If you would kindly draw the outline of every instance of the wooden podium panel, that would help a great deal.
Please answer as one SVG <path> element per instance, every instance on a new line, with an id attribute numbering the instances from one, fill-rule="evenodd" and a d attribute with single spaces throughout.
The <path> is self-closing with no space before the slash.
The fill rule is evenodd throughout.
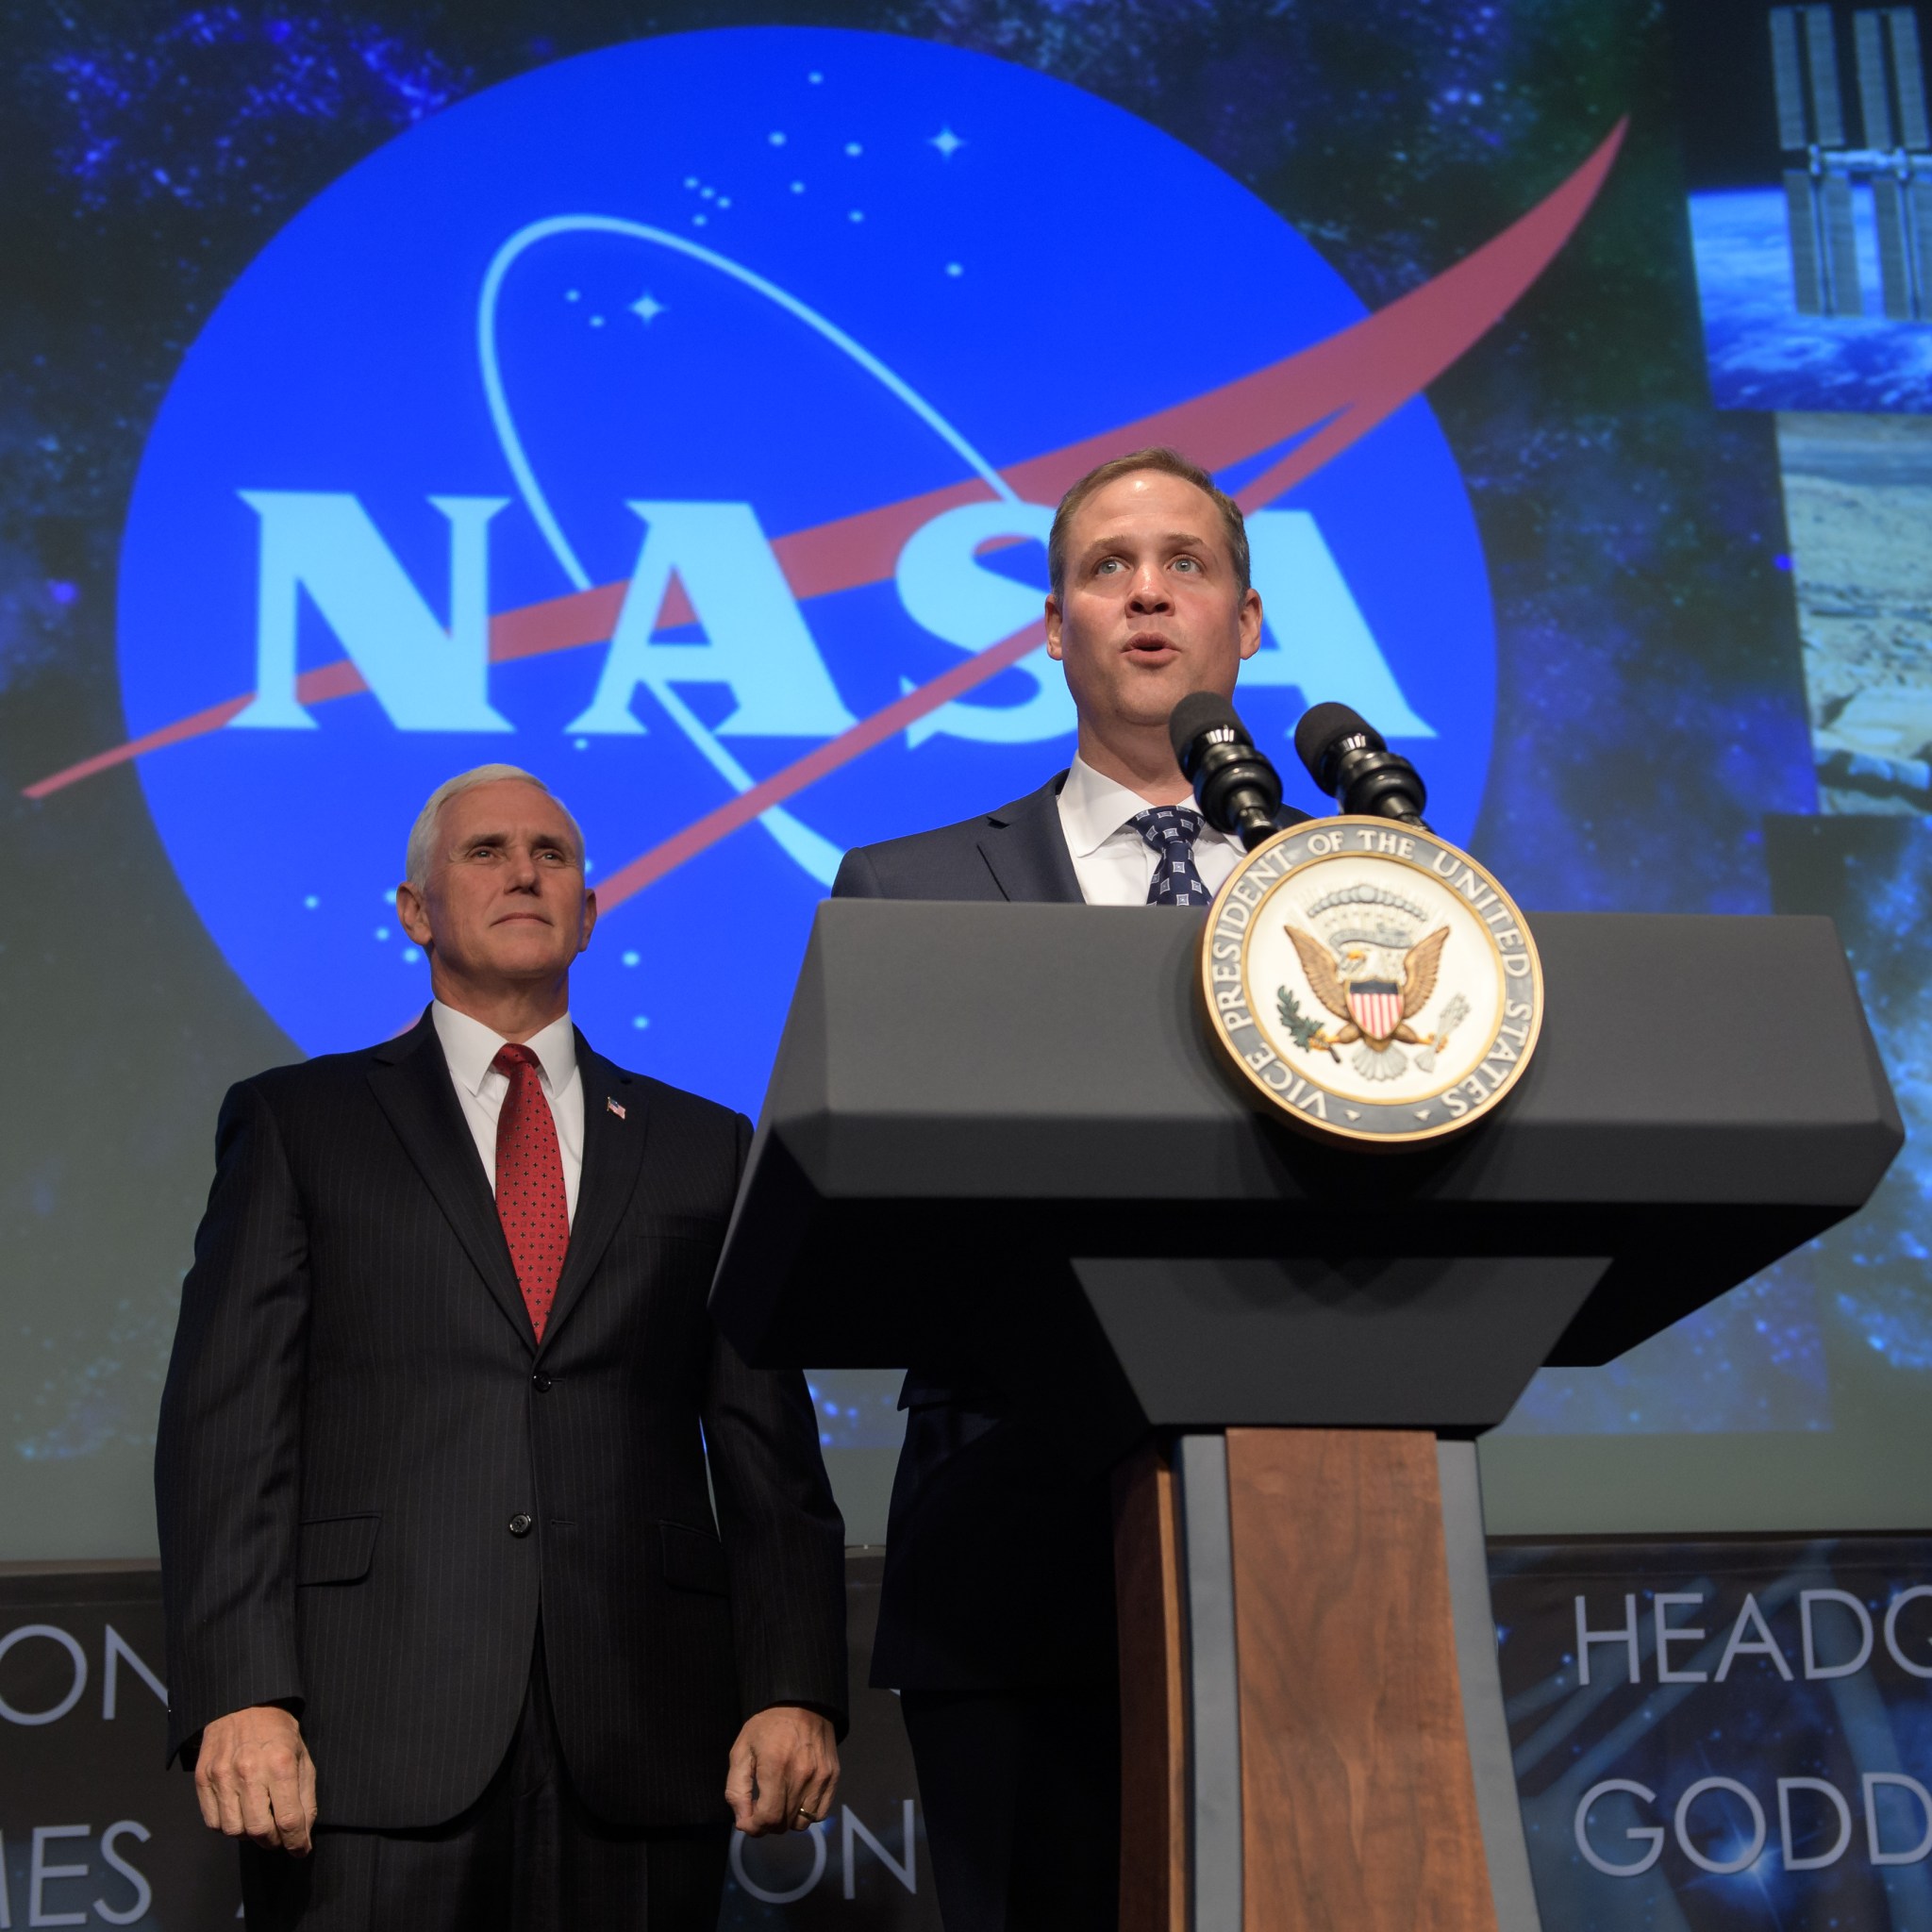
<path id="1" fill-rule="evenodd" d="M 1495 1932 L 1496 1922 L 1470 1762 L 1456 1652 L 1434 1436 L 1415 1431 L 1230 1429 L 1226 1436 L 1240 1679 L 1245 1932 Z"/>
<path id="2" fill-rule="evenodd" d="M 1239 1918 L 1241 1932 L 1498 1932 L 1460 1686 L 1435 1437 L 1420 1431 L 1236 1428 L 1226 1431 L 1226 1508 L 1231 1540 L 1241 1798 Z M 1123 1695 L 1123 1932 L 1186 1932 L 1190 1899 L 1203 1896 L 1189 1843 L 1190 1748 L 1211 1751 L 1213 1740 L 1190 1738 L 1186 1569 L 1173 1467 L 1151 1446 L 1125 1463 L 1116 1478 L 1116 1553 Z"/>
<path id="3" fill-rule="evenodd" d="M 1187 1932 L 1186 1681 L 1174 1471 L 1151 1441 L 1118 1467 L 1114 1480 L 1116 1583 L 1123 1703 L 1122 1932 Z"/>

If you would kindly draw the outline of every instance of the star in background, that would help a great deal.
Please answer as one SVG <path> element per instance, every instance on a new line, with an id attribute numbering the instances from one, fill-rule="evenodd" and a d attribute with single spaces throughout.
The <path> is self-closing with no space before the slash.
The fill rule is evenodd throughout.
<path id="1" fill-rule="evenodd" d="M 660 304 L 647 291 L 628 307 L 648 325 L 658 315 L 666 312 L 667 305 Z"/>
<path id="2" fill-rule="evenodd" d="M 953 133 L 949 126 L 943 126 L 939 134 L 929 139 L 929 143 L 937 148 L 944 158 L 949 160 L 957 150 L 966 144 L 963 139 Z"/>

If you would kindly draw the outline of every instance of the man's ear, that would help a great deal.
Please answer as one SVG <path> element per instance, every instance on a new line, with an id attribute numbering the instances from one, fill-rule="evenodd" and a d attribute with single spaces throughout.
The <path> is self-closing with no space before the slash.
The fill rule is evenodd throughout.
<path id="1" fill-rule="evenodd" d="M 395 899 L 398 918 L 409 939 L 426 952 L 431 945 L 431 929 L 423 899 L 414 887 L 407 882 L 397 886 Z"/>
<path id="2" fill-rule="evenodd" d="M 594 890 L 586 890 L 584 896 L 584 903 L 580 925 L 579 955 L 587 948 L 598 916 L 597 899 Z"/>
<path id="3" fill-rule="evenodd" d="M 1050 658 L 1057 661 L 1062 659 L 1061 640 L 1062 615 L 1057 595 L 1049 594 L 1045 601 L 1044 609 L 1046 646 Z"/>
<path id="4" fill-rule="evenodd" d="M 1239 617 L 1240 640 L 1240 655 L 1242 660 L 1250 659 L 1259 648 L 1263 619 L 1262 604 L 1259 592 L 1251 586 L 1244 595 Z"/>

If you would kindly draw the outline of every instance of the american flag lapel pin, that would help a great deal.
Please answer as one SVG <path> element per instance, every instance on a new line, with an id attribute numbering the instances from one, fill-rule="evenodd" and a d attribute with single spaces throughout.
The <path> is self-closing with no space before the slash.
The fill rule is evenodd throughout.
<path id="1" fill-rule="evenodd" d="M 625 1108 L 613 1098 L 607 1095 L 606 1105 L 608 1111 L 621 1120 L 625 1119 Z"/>

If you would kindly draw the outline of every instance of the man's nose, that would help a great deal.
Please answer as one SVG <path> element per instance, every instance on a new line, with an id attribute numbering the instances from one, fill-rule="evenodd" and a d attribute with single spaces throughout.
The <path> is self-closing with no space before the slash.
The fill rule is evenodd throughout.
<path id="1" fill-rule="evenodd" d="M 1133 608 L 1143 611 L 1165 608 L 1169 600 L 1164 575 L 1156 564 L 1150 563 L 1141 567 L 1135 574 L 1132 584 L 1130 601 Z"/>
<path id="2" fill-rule="evenodd" d="M 511 890 L 529 891 L 537 887 L 539 871 L 532 853 L 511 850 L 507 883 Z"/>

